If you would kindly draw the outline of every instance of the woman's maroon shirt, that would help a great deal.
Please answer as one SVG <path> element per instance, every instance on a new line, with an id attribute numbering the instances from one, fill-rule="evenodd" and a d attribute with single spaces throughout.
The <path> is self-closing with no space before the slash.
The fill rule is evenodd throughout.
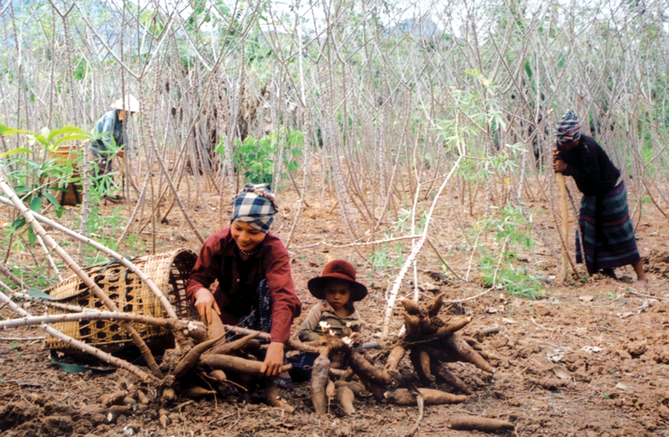
<path id="1" fill-rule="evenodd" d="M 249 297 L 260 280 L 267 278 L 272 306 L 272 316 L 271 341 L 284 343 L 289 338 L 291 326 L 294 318 L 299 316 L 301 311 L 301 303 L 295 292 L 292 280 L 289 256 L 281 240 L 268 232 L 259 250 L 240 266 L 237 247 L 228 227 L 212 235 L 202 247 L 186 288 L 187 297 L 194 303 L 196 292 L 201 288 L 208 289 L 218 279 L 218 285 L 213 294 L 222 312 L 222 322 L 229 324 L 237 324 L 240 318 L 246 316 L 245 312 L 248 307 Z"/>

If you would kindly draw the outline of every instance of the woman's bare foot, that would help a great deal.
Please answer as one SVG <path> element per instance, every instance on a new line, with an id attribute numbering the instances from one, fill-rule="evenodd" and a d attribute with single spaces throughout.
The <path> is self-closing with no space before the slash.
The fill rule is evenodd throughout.
<path id="1" fill-rule="evenodd" d="M 640 279 L 633 282 L 632 285 L 633 286 L 637 288 L 643 288 L 647 286 L 648 285 L 648 281 L 645 277 L 643 280 Z"/>
<path id="2" fill-rule="evenodd" d="M 633 284 L 633 286 L 641 288 L 645 287 L 648 285 L 648 281 L 645 272 L 643 268 L 643 262 L 644 261 L 640 260 L 636 263 L 632 265 L 637 274 L 637 278 L 639 278 Z"/>

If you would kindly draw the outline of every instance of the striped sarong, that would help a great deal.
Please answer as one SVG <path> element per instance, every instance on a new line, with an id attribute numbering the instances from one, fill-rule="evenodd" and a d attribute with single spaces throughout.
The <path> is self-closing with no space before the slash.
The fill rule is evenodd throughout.
<path id="1" fill-rule="evenodd" d="M 602 196 L 583 196 L 580 209 L 579 224 L 583 239 L 583 250 L 587 271 L 591 275 L 603 269 L 614 268 L 637 263 L 641 258 L 638 250 L 634 233 L 634 228 L 629 213 L 624 182 L 622 182 Z M 580 244 L 577 244 L 577 262 L 583 262 L 579 259 Z"/>

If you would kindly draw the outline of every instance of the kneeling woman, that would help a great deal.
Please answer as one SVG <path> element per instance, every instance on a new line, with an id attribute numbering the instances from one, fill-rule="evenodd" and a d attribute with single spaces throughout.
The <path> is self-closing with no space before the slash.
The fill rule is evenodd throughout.
<path id="1" fill-rule="evenodd" d="M 212 235 L 202 247 L 187 286 L 187 295 L 197 309 L 204 323 L 209 324 L 214 310 L 225 324 L 237 325 L 270 333 L 271 340 L 261 370 L 266 377 L 279 375 L 284 359 L 284 343 L 289 339 L 292 322 L 301 313 L 301 303 L 294 290 L 288 253 L 281 241 L 269 232 L 276 209 L 274 196 L 267 186 L 247 184 L 244 189 L 235 199 L 232 221 L 230 226 Z M 212 295 L 209 287 L 218 279 L 218 285 Z"/>

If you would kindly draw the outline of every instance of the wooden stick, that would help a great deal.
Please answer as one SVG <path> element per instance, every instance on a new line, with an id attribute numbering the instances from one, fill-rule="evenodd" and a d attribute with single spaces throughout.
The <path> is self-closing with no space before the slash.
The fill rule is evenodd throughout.
<path id="1" fill-rule="evenodd" d="M 563 243 L 563 248 L 562 261 L 560 273 L 560 277 L 562 281 L 566 280 L 567 276 L 568 253 L 567 252 L 568 231 L 569 223 L 568 215 L 567 192 L 563 173 L 557 172 L 556 175 L 556 179 L 560 190 L 561 198 L 561 209 L 562 221 L 561 232 Z"/>
<path id="2" fill-rule="evenodd" d="M 131 321 L 164 327 L 170 329 L 187 329 L 188 325 L 188 321 L 182 321 L 158 318 L 131 313 L 87 310 L 89 311 L 77 313 L 40 316 L 33 316 L 16 319 L 5 320 L 0 322 L 0 329 L 12 328 L 22 326 L 38 325 L 44 323 L 48 324 L 71 321 L 98 320 L 116 320 Z"/>
<path id="3" fill-rule="evenodd" d="M 12 273 L 6 265 L 1 261 L 0 262 L 0 273 L 1 273 L 5 276 L 11 280 L 18 286 L 24 289 L 26 288 L 21 279 Z"/>
<path id="4" fill-rule="evenodd" d="M 177 318 L 176 312 L 163 292 L 156 286 L 154 282 L 135 265 L 129 261 L 122 255 L 91 239 L 75 232 L 37 213 L 32 212 L 32 216 L 38 221 L 47 225 L 89 245 L 99 251 L 109 255 L 137 275 L 141 279 L 160 301 L 167 314 L 168 318 Z M 7 199 L 0 197 L 0 202 L 11 206 L 15 205 Z"/>
<path id="5" fill-rule="evenodd" d="M 384 339 L 388 337 L 390 319 L 394 309 L 397 296 L 405 275 L 409 267 L 413 265 L 414 261 L 420 252 L 423 246 L 428 234 L 433 212 L 438 202 L 439 197 L 446 186 L 452 175 L 459 166 L 464 154 L 460 154 L 447 175 L 443 181 L 434 198 L 426 217 L 421 236 L 405 261 L 397 277 L 389 294 L 382 327 L 381 339 Z"/>

